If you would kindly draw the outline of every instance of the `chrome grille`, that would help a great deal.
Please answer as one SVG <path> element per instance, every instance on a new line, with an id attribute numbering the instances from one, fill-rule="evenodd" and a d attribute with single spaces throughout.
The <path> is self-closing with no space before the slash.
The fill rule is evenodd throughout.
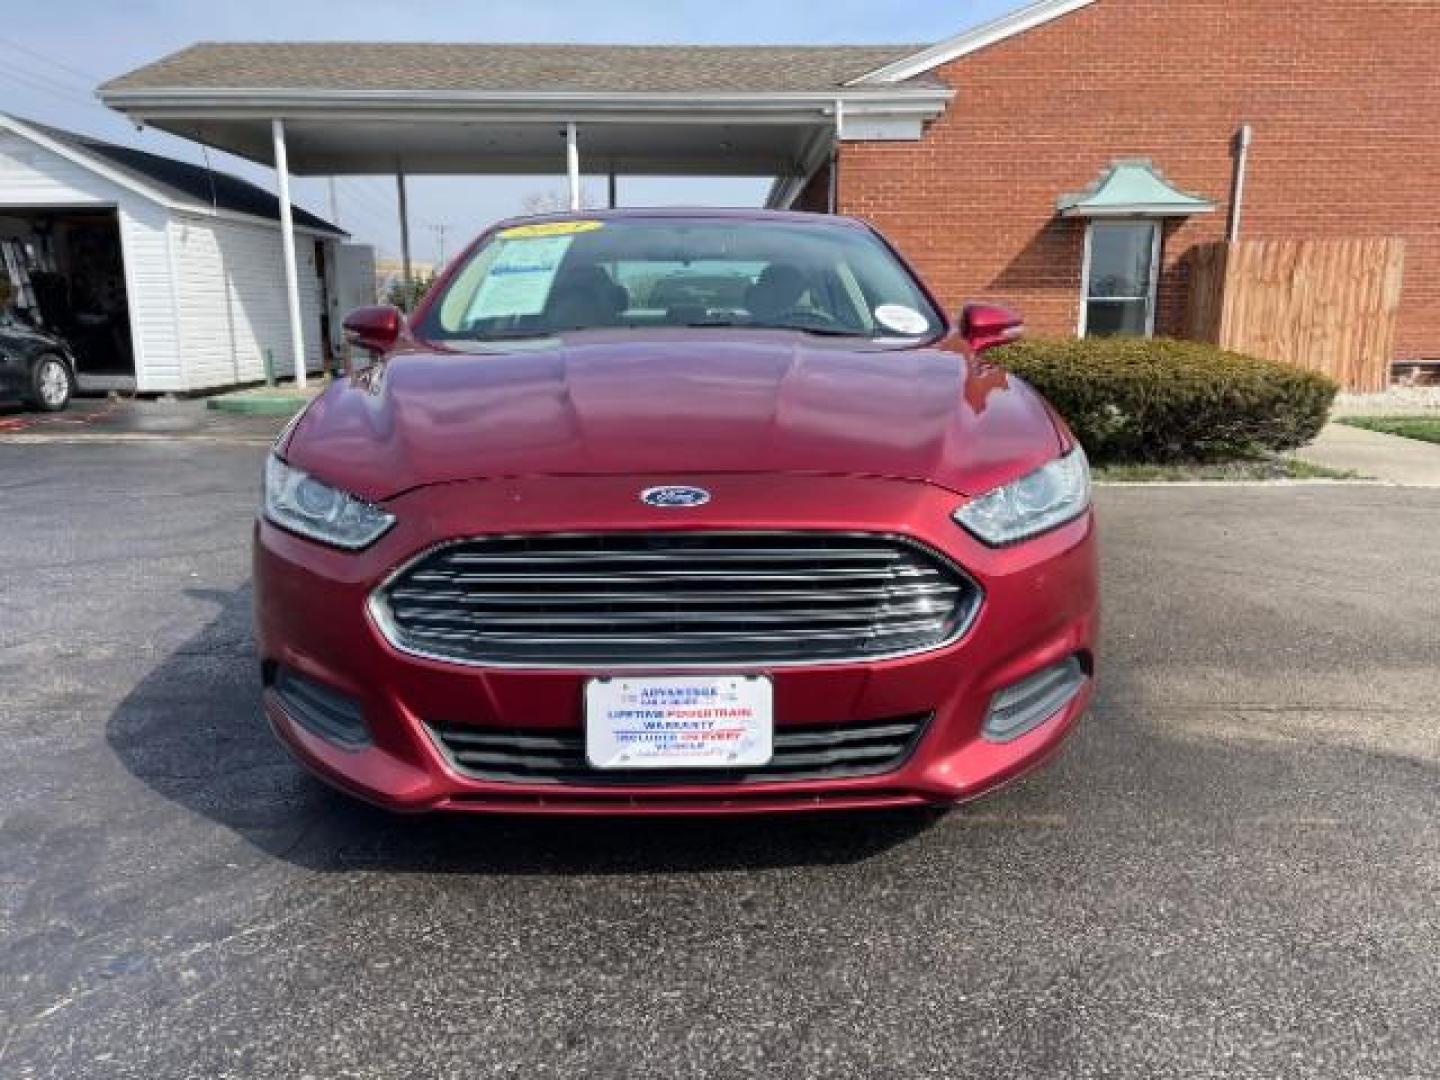
<path id="1" fill-rule="evenodd" d="M 450 724 L 431 724 L 430 730 L 454 766 L 470 778 L 498 782 L 603 785 L 690 784 L 776 782 L 847 778 L 878 775 L 896 770 L 910 757 L 931 716 L 917 715 L 865 723 L 797 728 L 777 728 L 773 737 L 773 759 L 766 765 L 743 770 L 595 770 L 585 760 L 583 734 L 577 731 L 482 728 Z"/>
<path id="2" fill-rule="evenodd" d="M 961 635 L 979 603 L 979 587 L 941 556 L 908 539 L 868 534 L 730 533 L 620 533 L 486 538 L 444 545 L 407 566 L 373 598 L 377 620 L 396 647 L 425 656 L 486 665 L 557 667 L 704 665 L 782 665 L 906 655 L 937 647 Z"/>

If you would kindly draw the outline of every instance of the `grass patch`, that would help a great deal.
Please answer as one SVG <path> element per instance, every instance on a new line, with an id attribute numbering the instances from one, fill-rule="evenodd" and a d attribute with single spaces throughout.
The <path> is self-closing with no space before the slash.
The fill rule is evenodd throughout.
<path id="1" fill-rule="evenodd" d="M 1348 480 L 1361 479 L 1358 473 L 1331 469 L 1289 457 L 1277 457 L 1215 464 L 1117 464 L 1096 466 L 1092 472 L 1097 481 L 1119 483 L 1219 481 L 1330 480 Z"/>
<path id="2" fill-rule="evenodd" d="M 329 377 L 316 376 L 303 388 L 298 388 L 291 379 L 274 386 L 258 386 L 218 394 L 207 399 L 207 408 L 217 411 L 250 415 L 275 416 L 291 416 L 303 408 L 329 384 Z"/>
<path id="3" fill-rule="evenodd" d="M 1342 418 L 1337 422 L 1350 426 L 1392 435 L 1433 443 L 1440 444 L 1440 417 L 1374 417 L 1363 416 Z"/>

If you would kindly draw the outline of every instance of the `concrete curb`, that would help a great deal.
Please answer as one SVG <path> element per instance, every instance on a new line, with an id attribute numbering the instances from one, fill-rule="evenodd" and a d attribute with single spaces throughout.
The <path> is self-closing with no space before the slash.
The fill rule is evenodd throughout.
<path id="1" fill-rule="evenodd" d="M 257 395 L 237 394 L 209 398 L 206 403 L 207 409 L 235 414 L 262 416 L 291 416 L 306 406 L 314 399 L 310 396 L 277 394 L 271 395 Z"/>

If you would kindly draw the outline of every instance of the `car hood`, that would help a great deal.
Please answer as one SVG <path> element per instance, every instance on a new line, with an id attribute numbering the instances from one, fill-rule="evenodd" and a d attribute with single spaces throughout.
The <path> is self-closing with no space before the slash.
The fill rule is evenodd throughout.
<path id="1" fill-rule="evenodd" d="M 634 475 L 638 477 L 691 478 L 724 473 L 780 473 L 872 476 L 930 482 L 966 495 L 984 491 L 1029 471 L 1055 455 L 1061 442 L 1047 407 L 1028 387 L 994 367 L 942 349 L 896 348 L 787 333 L 648 332 L 601 332 L 466 351 L 400 353 L 350 379 L 337 380 L 307 411 L 281 448 L 290 463 L 359 496 L 379 502 L 421 485 L 476 479 L 545 475 Z"/>

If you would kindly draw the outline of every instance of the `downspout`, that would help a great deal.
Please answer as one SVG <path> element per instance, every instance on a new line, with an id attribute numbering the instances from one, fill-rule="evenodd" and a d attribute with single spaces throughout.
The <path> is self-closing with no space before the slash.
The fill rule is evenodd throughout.
<path id="1" fill-rule="evenodd" d="M 1253 127 L 1249 124 L 1244 124 L 1236 135 L 1234 152 L 1235 160 L 1227 235 L 1227 240 L 1233 244 L 1239 239 L 1249 152 L 1253 139 Z"/>

